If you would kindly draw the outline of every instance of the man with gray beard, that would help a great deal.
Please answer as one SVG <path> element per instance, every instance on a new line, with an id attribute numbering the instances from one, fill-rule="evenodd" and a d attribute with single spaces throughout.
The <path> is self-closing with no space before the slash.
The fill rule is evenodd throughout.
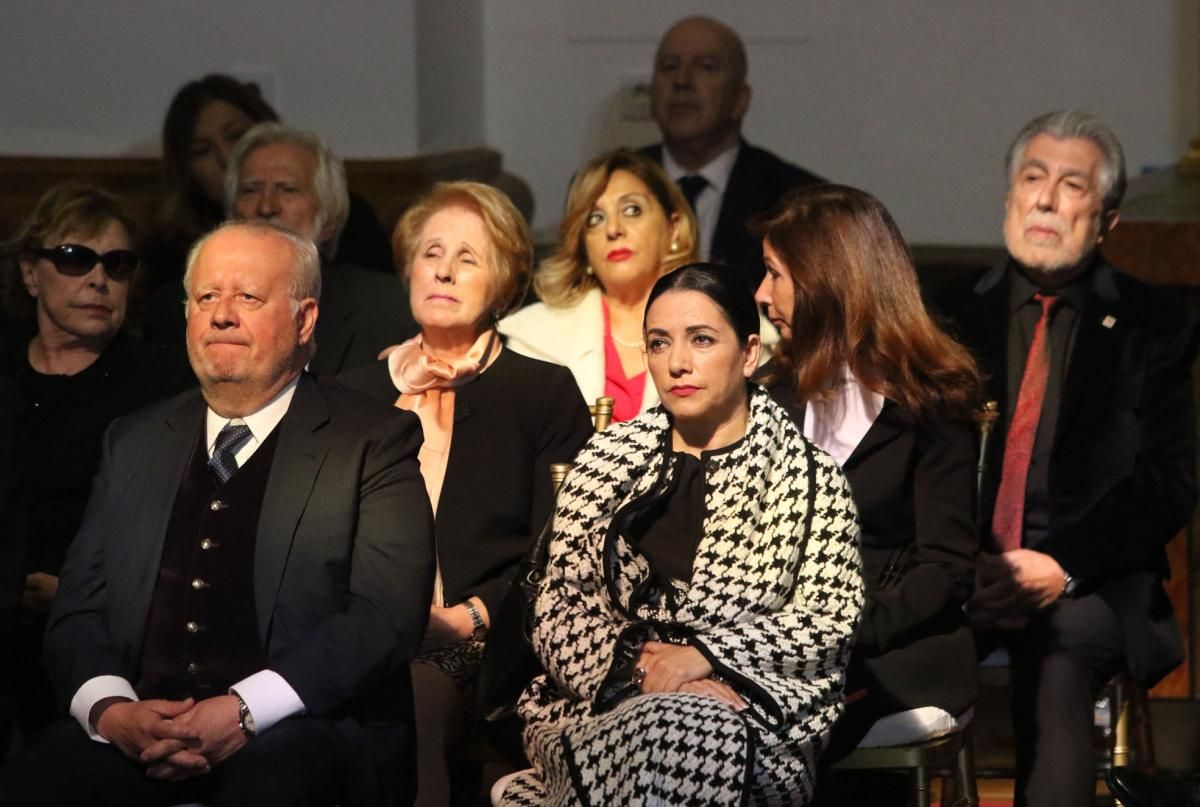
<path id="1" fill-rule="evenodd" d="M 969 612 L 983 654 L 996 647 L 1007 647 L 1013 666 L 1013 716 L 1017 739 L 1016 805 L 1091 806 L 1096 777 L 1091 738 L 1093 696 L 1096 688 L 1124 669 L 1145 687 L 1155 683 L 1183 659 L 1178 627 L 1160 582 L 1168 572 L 1164 546 L 1188 521 L 1196 504 L 1194 410 L 1191 369 L 1198 341 L 1193 314 L 1177 301 L 1112 267 L 1097 250 L 1115 224 L 1126 181 L 1121 145 L 1105 124 L 1085 113 L 1069 110 L 1039 116 L 1022 129 L 1008 149 L 1004 233 L 1009 259 L 970 285 L 950 284 L 941 306 L 958 325 L 957 334 L 978 358 L 988 384 L 987 395 L 1001 407 L 978 515 L 985 535 Z"/>

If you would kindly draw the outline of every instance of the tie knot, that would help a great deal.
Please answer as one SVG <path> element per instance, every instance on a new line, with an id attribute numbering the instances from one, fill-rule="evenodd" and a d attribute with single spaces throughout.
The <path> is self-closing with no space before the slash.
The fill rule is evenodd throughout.
<path id="1" fill-rule="evenodd" d="M 217 436 L 214 447 L 214 454 L 229 451 L 234 451 L 252 434 L 250 429 L 245 423 L 237 424 L 230 422 L 223 427 Z"/>
<path id="2" fill-rule="evenodd" d="M 1047 317 L 1058 303 L 1060 299 L 1057 295 L 1049 293 L 1044 293 L 1040 292 L 1035 294 L 1033 299 L 1040 303 L 1042 310 L 1042 316 Z"/>
<path id="3" fill-rule="evenodd" d="M 709 184 L 708 180 L 704 177 L 700 175 L 686 175 L 677 179 L 677 183 L 689 206 L 695 209 L 695 203 L 699 195 Z"/>

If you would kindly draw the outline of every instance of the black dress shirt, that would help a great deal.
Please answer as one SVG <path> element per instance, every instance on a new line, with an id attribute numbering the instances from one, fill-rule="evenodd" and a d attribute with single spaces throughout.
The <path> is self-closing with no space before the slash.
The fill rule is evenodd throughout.
<path id="1" fill-rule="evenodd" d="M 1014 263 L 1009 300 L 1008 355 L 1007 379 L 1011 397 L 1005 421 L 1010 425 L 1016 406 L 1027 357 L 1041 313 L 1041 304 L 1032 298 L 1038 293 L 1056 295 L 1060 300 L 1051 311 L 1047 333 L 1051 364 L 1027 479 L 1022 546 L 1035 546 L 1049 533 L 1051 510 L 1049 495 L 1049 465 L 1058 424 L 1058 416 L 1080 314 L 1088 292 L 1090 270 L 1061 287 L 1045 290 L 1033 281 Z"/>

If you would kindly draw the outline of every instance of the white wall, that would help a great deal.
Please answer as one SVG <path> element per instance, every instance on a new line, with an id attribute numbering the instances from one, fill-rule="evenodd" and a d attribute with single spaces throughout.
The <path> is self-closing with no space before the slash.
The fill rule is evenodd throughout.
<path id="1" fill-rule="evenodd" d="M 1110 122 L 1126 146 L 1132 170 L 1171 163 L 1200 128 L 1200 0 L 655 0 L 274 0 L 109 0 L 102 2 L 32 1 L 5 4 L 0 37 L 0 154 L 95 155 L 155 152 L 165 106 L 179 85 L 208 71 L 230 71 L 259 78 L 287 122 L 322 131 L 344 157 L 395 156 L 486 143 L 503 151 L 508 170 L 528 179 L 537 197 L 537 228 L 551 228 L 559 217 L 568 179 L 583 160 L 608 147 L 656 140 L 654 124 L 619 120 L 619 86 L 648 76 L 654 44 L 673 20 L 690 13 L 705 12 L 731 23 L 747 41 L 754 98 L 746 126 L 747 138 L 832 179 L 862 186 L 888 203 L 911 241 L 927 243 L 997 243 L 1003 180 L 999 163 L 1008 140 L 1020 125 L 1039 112 L 1068 105 L 1089 107 Z"/>
<path id="2" fill-rule="evenodd" d="M 440 151 L 480 145 L 485 142 L 484 97 L 484 47 L 481 0 L 416 0 L 416 39 L 419 147 L 422 152 Z"/>
<path id="3" fill-rule="evenodd" d="M 320 130 L 340 154 L 351 156 L 400 156 L 417 151 L 416 80 L 413 0 L 376 0 L 339 3 L 316 0 L 204 0 L 108 0 L 104 2 L 32 1 L 4 3 L 0 33 L 0 153 L 15 154 L 97 156 L 130 153 L 157 153 L 160 127 L 169 101 L 181 84 L 209 72 L 232 72 L 258 79 L 286 122 Z"/>
<path id="4" fill-rule="evenodd" d="M 538 227 L 552 224 L 561 210 L 567 180 L 583 159 L 622 142 L 636 146 L 656 139 L 653 125 L 621 123 L 617 114 L 618 88 L 628 77 L 648 76 L 655 42 L 674 19 L 699 11 L 723 19 L 742 33 L 747 45 L 754 98 L 745 128 L 747 138 L 829 178 L 873 191 L 890 207 L 909 239 L 921 243 L 997 243 L 1003 187 L 1001 156 L 1013 133 L 1035 114 L 1068 105 L 1089 108 L 1110 123 L 1124 142 L 1131 170 L 1174 162 L 1200 126 L 1195 59 L 1200 21 L 1196 0 L 908 0 L 821 2 L 813 0 L 685 1 L 485 0 L 487 142 L 503 151 L 508 169 L 529 179 L 538 198 Z"/>

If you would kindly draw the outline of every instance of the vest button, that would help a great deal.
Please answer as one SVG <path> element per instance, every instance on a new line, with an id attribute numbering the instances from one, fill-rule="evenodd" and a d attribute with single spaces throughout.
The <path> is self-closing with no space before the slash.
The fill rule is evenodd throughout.
<path id="1" fill-rule="evenodd" d="M 186 669 L 187 674 L 193 676 L 197 674 L 199 670 L 199 665 L 193 662 L 187 664 Z"/>
<path id="2" fill-rule="evenodd" d="M 203 579 L 199 578 L 196 578 L 191 581 L 191 587 L 195 590 L 200 590 L 206 587 L 207 583 Z"/>
<path id="3" fill-rule="evenodd" d="M 204 538 L 200 543 L 200 548 L 207 551 L 213 548 L 218 545 L 210 538 Z"/>
<path id="4" fill-rule="evenodd" d="M 200 630 L 200 625 L 195 621 L 188 621 L 185 626 L 187 632 L 194 634 Z"/>

